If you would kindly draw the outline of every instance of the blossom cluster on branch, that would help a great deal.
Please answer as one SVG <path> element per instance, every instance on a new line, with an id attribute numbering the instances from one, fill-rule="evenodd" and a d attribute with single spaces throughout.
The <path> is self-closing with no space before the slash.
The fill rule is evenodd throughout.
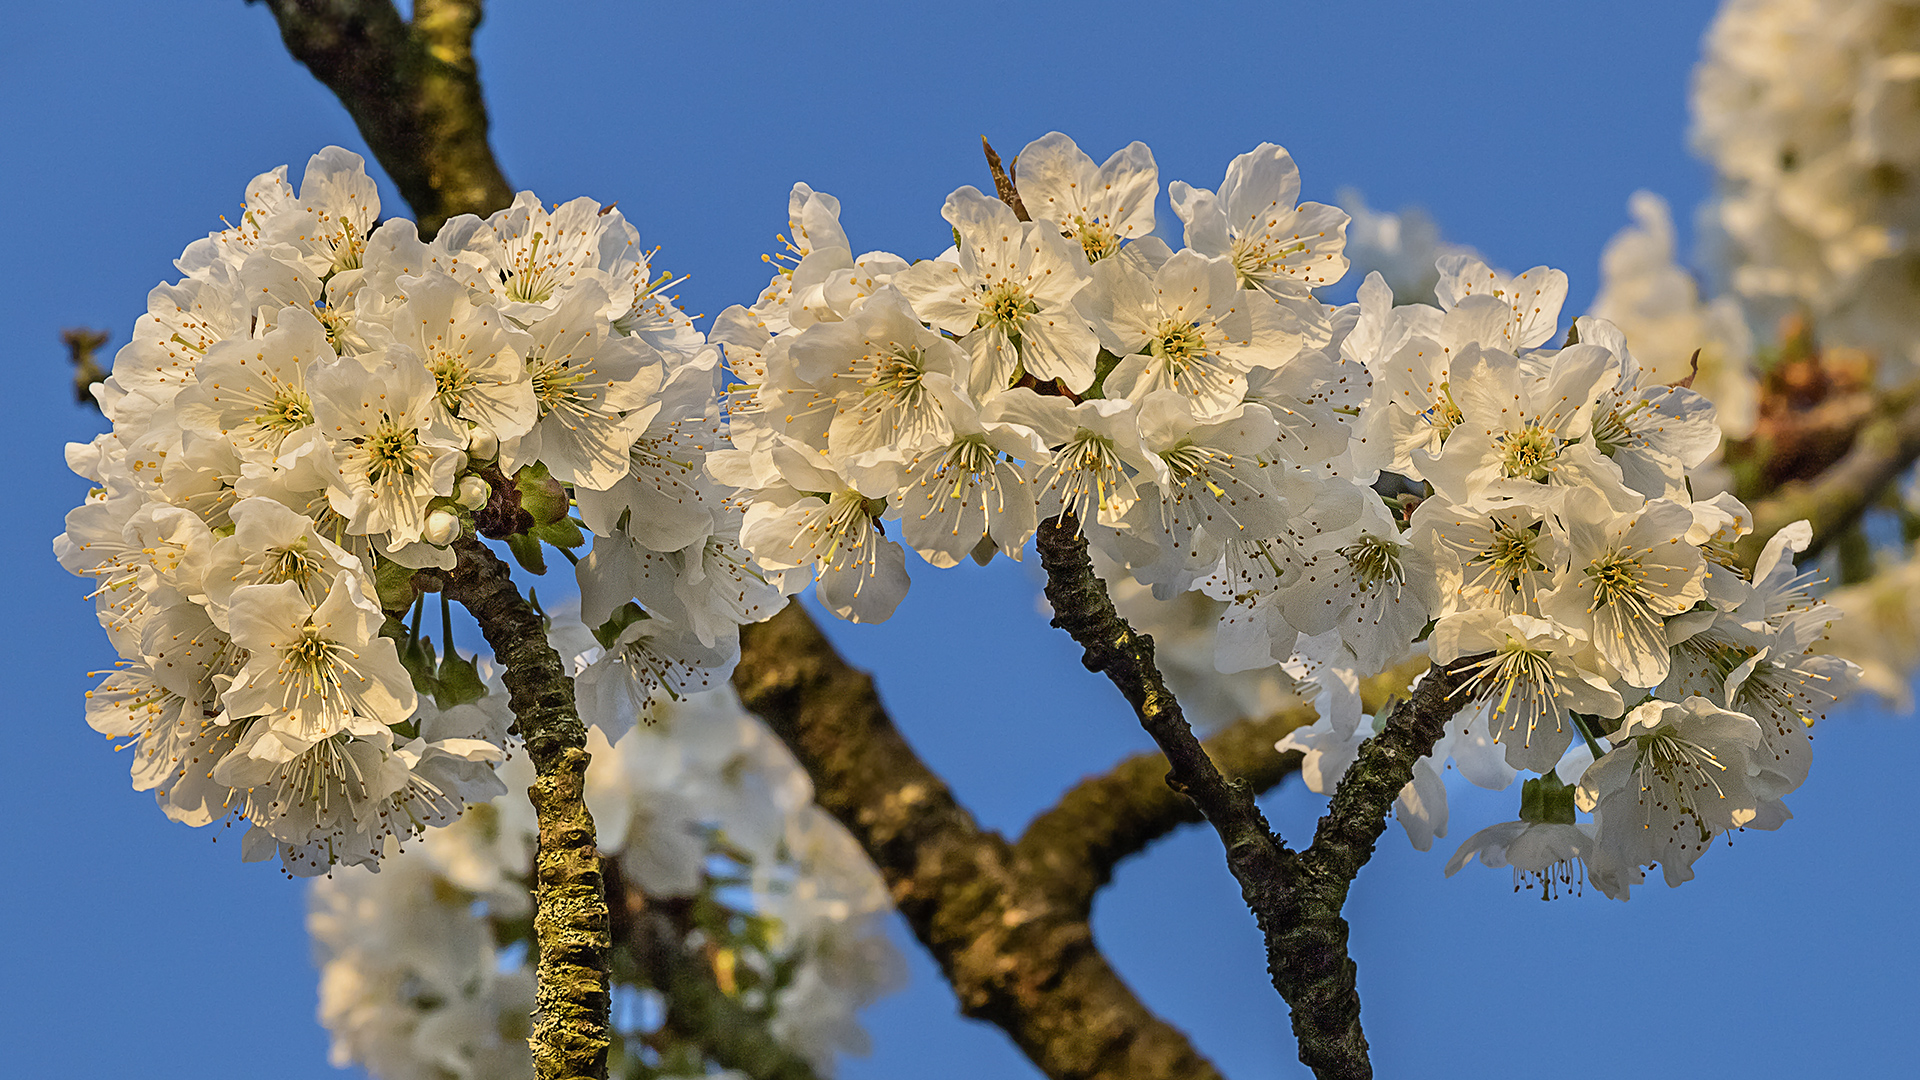
<path id="1" fill-rule="evenodd" d="M 1020 553 L 1039 521 L 1070 514 L 1105 561 L 1163 600 L 1194 590 L 1224 604 L 1214 634 L 1214 669 L 1227 674 L 1285 665 L 1321 685 L 1321 721 L 1280 744 L 1305 751 L 1308 783 L 1330 792 L 1366 736 L 1354 687 L 1424 647 L 1435 663 L 1468 665 L 1461 715 L 1400 797 L 1399 813 L 1419 846 L 1446 830 L 1438 767 L 1450 757 L 1473 782 L 1504 789 L 1525 773 L 1521 820 L 1477 834 L 1460 852 L 1550 882 L 1588 872 L 1603 891 L 1622 898 L 1652 865 L 1676 885 L 1717 834 L 1786 820 L 1782 798 L 1805 779 L 1809 728 L 1858 671 L 1817 648 L 1833 612 L 1810 597 L 1791 560 L 1811 539 L 1805 523 L 1782 531 L 1750 574 L 1732 554 L 1753 517 L 1731 494 L 1695 499 L 1690 475 L 1715 457 L 1722 435 L 1709 399 L 1642 366 L 1615 324 L 1586 316 L 1560 340 L 1566 275 L 1545 267 L 1507 276 L 1464 252 L 1440 257 L 1434 304 L 1397 304 L 1382 278 L 1370 275 L 1354 304 L 1329 308 L 1313 294 L 1345 273 L 1345 213 L 1299 199 L 1299 174 L 1286 150 L 1268 143 L 1233 160 L 1218 191 L 1170 185 L 1187 244 L 1177 252 L 1153 235 L 1159 180 L 1151 152 L 1136 142 L 1099 164 L 1057 132 L 1024 148 L 996 198 L 964 186 L 942 207 L 956 246 L 917 263 L 880 251 L 855 257 L 831 197 L 797 184 L 790 199 L 790 261 L 751 307 L 728 308 L 713 329 L 740 384 L 730 389 L 729 448 L 708 458 L 746 507 L 742 541 L 764 567 L 812 579 L 828 608 L 853 621 L 885 620 L 908 591 L 904 542 L 937 568 Z"/>
<path id="2" fill-rule="evenodd" d="M 282 167 L 252 180 L 237 223 L 189 246 L 177 262 L 185 278 L 158 286 L 97 396 L 113 430 L 68 451 L 69 465 L 95 485 L 54 545 L 64 567 L 93 579 L 99 617 L 122 661 L 89 695 L 88 722 L 132 748 L 134 787 L 154 791 L 167 816 L 197 826 L 234 815 L 250 823 L 242 852 L 308 876 L 340 863 L 376 863 L 389 846 L 502 791 L 494 766 L 505 755 L 505 720 L 453 709 L 488 693 L 444 636 L 438 658 L 419 629 L 426 605 L 414 571 L 454 567 L 453 540 L 476 533 L 505 541 L 528 568 L 544 571 L 543 543 L 575 558 L 599 639 L 580 683 L 589 716 L 615 738 L 655 697 L 705 689 L 731 669 L 740 623 L 772 613 L 781 598 L 748 567 L 734 540 L 739 516 L 701 466 L 718 437 L 718 355 L 674 305 L 624 217 L 585 198 L 549 208 L 528 192 L 491 218 L 454 217 L 429 244 L 406 218 L 379 219 L 380 198 L 358 155 L 331 147 L 312 158 L 296 195 Z M 570 552 L 595 536 L 586 560 Z"/>

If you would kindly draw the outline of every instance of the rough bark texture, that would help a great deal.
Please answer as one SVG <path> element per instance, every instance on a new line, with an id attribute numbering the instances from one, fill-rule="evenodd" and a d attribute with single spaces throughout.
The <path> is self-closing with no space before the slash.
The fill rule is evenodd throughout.
<path id="1" fill-rule="evenodd" d="M 1435 668 L 1413 698 L 1394 709 L 1383 732 L 1365 743 L 1354 765 L 1343 778 L 1308 850 L 1296 854 L 1273 832 L 1254 801 L 1254 790 L 1245 780 L 1225 778 L 1192 731 L 1156 668 L 1151 637 L 1136 632 L 1115 611 L 1103 581 L 1095 574 L 1077 521 L 1069 515 L 1043 522 L 1036 537 L 1055 623 L 1082 646 L 1085 667 L 1110 678 L 1171 764 L 1166 783 L 1191 801 L 1220 836 L 1228 863 L 1265 938 L 1272 982 L 1290 1008 L 1301 1059 L 1321 1078 L 1364 1080 L 1373 1076 L 1361 1023 L 1355 965 L 1347 951 L 1348 927 L 1340 913 L 1352 880 L 1370 857 L 1395 795 L 1410 780 L 1416 759 L 1429 754 L 1461 702 L 1450 695 L 1459 682 L 1451 672 Z"/>
<path id="2" fill-rule="evenodd" d="M 1045 888 L 1046 873 L 995 832 L 981 828 L 894 728 L 867 675 L 848 667 L 797 604 L 765 623 L 742 628 L 742 659 L 733 679 L 746 705 L 767 721 L 794 752 L 815 781 L 817 801 L 849 829 L 883 873 L 901 914 L 942 967 L 966 1014 L 1003 1028 L 1043 1073 L 1058 1080 L 1143 1080 L 1147 1078 L 1212 1078 L 1220 1075 L 1178 1031 L 1146 1010 L 1094 946 L 1083 903 L 1064 901 Z"/>
<path id="3" fill-rule="evenodd" d="M 1357 967 L 1347 951 L 1349 927 L 1341 914 L 1349 889 L 1386 827 L 1389 809 L 1400 790 L 1410 781 L 1417 759 L 1429 755 L 1463 700 L 1451 696 L 1462 680 L 1454 671 L 1433 666 L 1411 699 L 1397 705 L 1380 733 L 1363 744 L 1358 758 L 1340 782 L 1311 844 L 1292 866 L 1287 888 L 1273 890 L 1280 903 L 1271 917 L 1262 921 L 1274 985 L 1291 1007 L 1302 1061 L 1313 1067 L 1317 1076 L 1359 1080 L 1373 1076 L 1360 1017 L 1361 1005 L 1356 986 Z"/>
<path id="4" fill-rule="evenodd" d="M 448 217 L 463 213 L 486 214 L 510 204 L 513 194 L 488 145 L 488 119 L 471 44 L 482 15 L 480 0 L 415 0 L 411 23 L 403 20 L 390 0 L 264 0 L 277 20 L 286 48 L 343 102 L 374 154 L 414 211 L 423 236 L 431 236 Z"/>
<path id="5" fill-rule="evenodd" d="M 539 948 L 535 1018 L 530 1041 L 537 1080 L 605 1079 L 610 1042 L 609 917 L 594 825 L 582 795 L 589 756 L 584 748 L 586 732 L 575 705 L 573 684 L 547 639 L 541 618 L 516 590 L 508 566 L 475 538 L 455 542 L 458 564 L 445 576 L 444 589 L 473 614 L 502 667 L 517 731 L 524 739 L 537 775 L 529 794 L 538 818 L 535 933 Z"/>

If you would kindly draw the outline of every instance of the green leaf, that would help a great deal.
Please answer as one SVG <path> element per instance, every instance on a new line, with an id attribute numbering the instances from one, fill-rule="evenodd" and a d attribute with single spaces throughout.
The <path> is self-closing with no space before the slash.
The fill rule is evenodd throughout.
<path id="1" fill-rule="evenodd" d="M 536 525 L 528 534 L 534 538 L 562 549 L 570 549 L 580 547 L 587 542 L 585 534 L 570 517 L 563 517 L 557 520 Z"/>
<path id="2" fill-rule="evenodd" d="M 1104 380 L 1120 363 L 1121 358 L 1102 347 L 1096 357 L 1095 379 L 1081 395 L 1082 400 L 1090 400 L 1104 397 Z"/>
<path id="3" fill-rule="evenodd" d="M 416 635 L 396 620 L 389 620 L 388 626 L 383 629 L 383 634 L 395 640 L 402 665 L 409 675 L 417 693 L 433 695 L 438 693 L 437 671 L 439 667 L 431 639 Z"/>
<path id="4" fill-rule="evenodd" d="M 1543 776 L 1525 781 L 1522 788 L 1521 820 L 1534 823 L 1574 824 L 1576 820 L 1575 787 L 1567 785 L 1554 773 L 1550 772 Z"/>
<path id="5" fill-rule="evenodd" d="M 543 575 L 548 571 L 539 540 L 527 533 L 512 535 L 506 539 L 507 546 L 516 560 L 523 568 L 536 575 Z"/>
<path id="6" fill-rule="evenodd" d="M 515 481 L 520 493 L 521 506 L 533 517 L 536 527 L 566 519 L 572 509 L 565 487 L 552 478 L 546 466 L 537 462 L 520 469 L 516 474 Z"/>

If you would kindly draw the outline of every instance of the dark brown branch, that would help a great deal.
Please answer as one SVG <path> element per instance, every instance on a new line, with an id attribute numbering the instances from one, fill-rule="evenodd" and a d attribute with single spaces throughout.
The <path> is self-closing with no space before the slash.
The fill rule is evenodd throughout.
<path id="1" fill-rule="evenodd" d="M 514 195 L 488 146 L 488 120 L 471 41 L 482 15 L 480 0 L 415 0 L 411 24 L 402 19 L 390 0 L 264 0 L 277 21 L 288 51 L 341 99 L 376 158 L 413 209 L 423 236 L 431 236 L 448 217 L 464 213 L 486 214 L 509 205 Z"/>
<path id="2" fill-rule="evenodd" d="M 1322 1077 L 1372 1077 L 1360 1015 L 1356 965 L 1347 951 L 1348 926 L 1341 914 L 1351 883 L 1370 858 L 1396 796 L 1412 778 L 1415 762 L 1431 753 L 1462 700 L 1452 696 L 1463 680 L 1451 670 L 1433 666 L 1412 697 L 1397 704 L 1382 731 L 1362 745 L 1358 758 L 1342 778 L 1316 830 L 1313 843 L 1301 856 L 1276 918 L 1265 924 L 1271 971 L 1276 987 L 1292 1008 L 1302 1058 Z M 1310 1044 L 1318 1060 L 1308 1059 Z"/>
<path id="3" fill-rule="evenodd" d="M 1041 885 L 1042 876 L 1001 835 L 981 828 L 894 728 L 867 675 L 848 667 L 797 604 L 770 620 L 742 628 L 742 659 L 733 678 L 745 704 L 769 723 L 815 780 L 817 802 L 850 830 L 885 876 L 897 908 L 946 973 L 965 1014 L 997 1025 L 1050 1077 L 1112 1080 L 1218 1077 L 1179 1031 L 1145 1009 L 1094 945 L 1083 907 L 1062 902 Z"/>
<path id="4" fill-rule="evenodd" d="M 1046 885 L 1060 901 L 1090 909 L 1095 893 L 1110 881 L 1115 865 L 1181 826 L 1205 821 L 1196 804 L 1168 785 L 1168 758 L 1160 751 L 1148 751 L 1125 758 L 1107 773 L 1085 779 L 1029 825 L 1016 845 L 1021 856 L 1046 875 Z M 1313 723 L 1317 717 L 1311 706 L 1300 705 L 1263 718 L 1240 720 L 1204 741 L 1204 751 L 1223 773 L 1244 783 L 1255 795 L 1268 790 L 1298 771 L 1301 754 L 1275 752 L 1274 744 L 1296 728 Z"/>
<path id="5" fill-rule="evenodd" d="M 1017 844 L 1023 855 L 1049 877 L 1049 885 L 1061 899 L 1091 903 L 1093 894 L 1108 882 L 1116 865 L 1181 826 L 1205 821 L 1194 802 L 1175 793 L 1166 783 L 1167 759 L 1157 750 L 1129 756 L 1104 774 L 1088 777 L 1066 792 L 1054 806 L 1035 818 Z M 1302 755 L 1296 752 L 1276 753 L 1272 745 L 1296 728 L 1314 723 L 1318 715 L 1304 703 L 1263 718 L 1243 718 L 1204 740 L 1203 747 L 1224 774 L 1244 780 L 1258 796 L 1297 772 Z M 1361 681 L 1362 710 L 1371 715 L 1379 711 L 1426 667 L 1425 661 L 1416 659 Z"/>
<path id="6" fill-rule="evenodd" d="M 475 538 L 456 540 L 457 566 L 443 577 L 445 591 L 473 614 L 502 668 L 517 732 L 523 737 L 537 774 L 529 794 L 538 818 L 535 933 L 539 949 L 534 1027 L 530 1041 L 537 1080 L 605 1079 L 611 1035 L 609 1021 L 609 920 L 593 822 L 583 800 L 586 730 L 575 705 L 573 686 L 556 651 L 548 644 L 542 619 L 516 590 L 508 566 Z"/>
<path id="7" fill-rule="evenodd" d="M 708 965 L 686 948 L 686 929 L 648 899 L 636 884 L 626 879 L 616 858 L 601 859 L 609 905 L 613 957 L 624 976 L 637 976 L 664 995 L 666 1003 L 665 1029 L 701 1048 L 705 1055 L 723 1068 L 738 1071 L 757 1080 L 817 1080 L 817 1075 L 805 1059 L 775 1039 L 765 1023 L 719 984 Z"/>
<path id="8" fill-rule="evenodd" d="M 1057 625 L 1081 644 L 1087 669 L 1105 674 L 1126 699 L 1171 766 L 1166 783 L 1193 802 L 1219 835 L 1231 870 L 1266 939 L 1271 979 L 1290 1009 L 1301 1058 L 1319 1077 L 1360 1080 L 1373 1076 L 1360 1023 L 1355 966 L 1347 952 L 1347 925 L 1340 913 L 1351 882 L 1369 858 L 1395 796 L 1411 778 L 1415 760 L 1430 753 L 1460 701 L 1450 695 L 1458 680 L 1447 671 L 1433 671 L 1412 699 L 1396 707 L 1382 733 L 1367 741 L 1337 790 L 1310 849 L 1296 855 L 1270 830 L 1246 781 L 1226 779 L 1187 724 L 1155 665 L 1152 638 L 1135 632 L 1115 611 L 1102 580 L 1095 574 L 1077 520 L 1065 514 L 1041 524 L 1036 540 Z"/>
<path id="9" fill-rule="evenodd" d="M 1194 803 L 1220 835 L 1231 866 L 1244 891 L 1259 882 L 1279 882 L 1281 859 L 1291 857 L 1269 828 L 1248 783 L 1226 779 L 1193 732 L 1156 667 L 1151 637 L 1137 633 L 1115 611 L 1103 581 L 1095 574 L 1077 521 L 1068 514 L 1041 524 L 1036 542 L 1047 577 L 1045 593 L 1056 614 L 1052 624 L 1066 631 L 1084 650 L 1083 663 L 1090 671 L 1106 674 L 1133 708 L 1142 725 L 1170 762 L 1167 783 Z"/>

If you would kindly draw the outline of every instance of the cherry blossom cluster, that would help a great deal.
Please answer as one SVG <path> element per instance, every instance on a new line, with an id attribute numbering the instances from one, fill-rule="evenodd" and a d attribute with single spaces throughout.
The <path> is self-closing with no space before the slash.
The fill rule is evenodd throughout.
<path id="1" fill-rule="evenodd" d="M 881 523 L 895 518 L 900 539 L 937 567 L 1021 552 L 1040 520 L 1071 513 L 1096 546 L 1168 595 L 1192 584 L 1241 536 L 1279 537 L 1304 522 L 1324 487 L 1360 494 L 1328 465 L 1344 449 L 1365 376 L 1328 349 L 1335 333 L 1331 314 L 1310 293 L 1344 274 L 1344 213 L 1326 204 L 1298 204 L 1299 174 L 1286 150 L 1268 143 L 1234 160 L 1218 193 L 1177 183 L 1170 189 L 1190 245 L 1176 252 L 1153 234 L 1159 179 L 1150 151 L 1136 142 L 1099 165 L 1057 132 L 1029 145 L 1016 160 L 1018 190 L 1032 221 L 970 186 L 954 192 L 942 209 L 957 242 L 944 256 L 912 264 L 882 251 L 854 257 L 831 197 L 796 185 L 790 203 L 792 265 L 782 269 L 754 306 L 723 311 L 710 336 L 726 344 L 733 375 L 729 450 L 709 457 L 717 478 L 746 491 L 742 541 L 764 568 L 816 582 L 819 599 L 843 618 L 873 622 L 887 618 L 907 591 L 904 550 Z"/>
<path id="2" fill-rule="evenodd" d="M 99 617 L 122 661 L 88 697 L 88 722 L 131 749 L 134 787 L 153 791 L 168 817 L 199 826 L 234 815 L 251 824 L 242 845 L 248 860 L 276 855 L 295 874 L 377 860 L 389 841 L 453 819 L 465 804 L 498 795 L 505 723 L 453 708 L 485 693 L 451 649 L 438 661 L 393 616 L 419 603 L 413 571 L 455 566 L 452 542 L 478 533 L 506 540 L 523 562 L 543 570 L 542 542 L 566 551 L 596 537 L 580 573 L 602 615 L 607 651 L 589 684 L 635 702 L 705 686 L 735 658 L 738 623 L 763 614 L 772 591 L 746 568 L 734 540 L 738 519 L 700 465 L 716 436 L 718 356 L 667 296 L 624 217 L 585 198 L 549 208 L 528 192 L 491 218 L 454 217 L 429 244 L 405 218 L 379 219 L 380 200 L 359 156 L 332 147 L 313 156 L 296 195 L 282 167 L 253 179 L 237 223 L 189 246 L 177 262 L 185 278 L 158 286 L 97 396 L 113 430 L 69 451 L 69 465 L 95 485 L 54 544 L 63 566 L 94 581 Z"/>
<path id="3" fill-rule="evenodd" d="M 603 849 L 618 865 L 620 879 L 647 903 L 626 933 L 650 939 L 665 935 L 777 1040 L 827 1076 L 841 1053 L 865 1053 L 868 1043 L 855 1013 L 898 983 L 902 962 L 884 935 L 885 887 L 852 838 L 812 802 L 812 785 L 783 745 L 724 688 L 661 705 L 656 724 L 632 728 L 612 744 L 594 732 L 586 793 Z M 538 828 L 525 792 L 534 778 L 525 754 L 517 754 L 499 769 L 508 790 L 387 861 L 379 874 L 347 869 L 313 883 L 308 924 L 320 961 L 320 1018 L 331 1033 L 334 1065 L 358 1064 L 380 1080 L 524 1080 L 533 1073 L 525 1040 L 534 987 L 529 885 Z M 626 974 L 615 979 L 616 1076 L 623 1060 L 654 1070 L 646 1075 L 706 1075 L 707 1049 L 663 1018 L 699 1004 L 672 1000 L 672 988 Z M 661 952 L 668 943 L 632 946 Z M 586 633 L 575 621 L 569 640 Z"/>
<path id="4" fill-rule="evenodd" d="M 1920 270 L 1920 23 L 1904 0 L 1732 0 L 1721 7 L 1707 35 L 1693 90 L 1694 143 L 1718 173 L 1717 194 L 1702 218 L 1723 236 L 1728 284 L 1754 314 L 1770 319 L 1794 310 L 1806 310 L 1830 341 L 1872 348 L 1890 365 L 1920 363 L 1920 294 L 1914 285 Z"/>
<path id="5" fill-rule="evenodd" d="M 1312 292 L 1342 277 L 1345 213 L 1298 200 L 1299 175 L 1286 151 L 1268 143 L 1232 161 L 1218 192 L 1170 186 L 1187 245 L 1176 252 L 1152 235 L 1158 180 L 1151 152 L 1136 142 L 1099 165 L 1056 132 L 1020 152 L 1005 201 L 962 187 L 942 208 L 957 243 L 934 260 L 851 253 L 831 197 L 795 186 L 789 261 L 753 307 L 728 309 L 714 329 L 741 384 L 730 390 L 730 448 L 708 461 L 747 506 L 741 542 L 770 570 L 813 580 L 822 602 L 846 619 L 889 617 L 907 590 L 905 543 L 938 568 L 1020 551 L 1041 520 L 1071 514 L 1106 567 L 1164 602 L 1194 590 L 1217 603 L 1182 609 L 1212 626 L 1212 670 L 1202 712 L 1257 705 L 1271 684 L 1237 677 L 1278 667 L 1317 686 L 1322 719 L 1280 745 L 1306 751 L 1309 784 L 1329 792 L 1373 728 L 1361 722 L 1358 682 L 1423 652 L 1469 673 L 1450 734 L 1403 792 L 1398 813 L 1420 847 L 1446 831 L 1442 766 L 1450 757 L 1472 781 L 1503 789 L 1524 775 L 1522 820 L 1478 834 L 1461 851 L 1550 885 L 1584 875 L 1620 898 L 1656 863 L 1677 884 L 1714 837 L 1736 828 L 1774 828 L 1788 816 L 1781 799 L 1806 778 L 1809 727 L 1858 675 L 1819 647 L 1833 610 L 1813 599 L 1791 560 L 1812 538 L 1804 522 L 1774 537 L 1751 574 L 1733 554 L 1753 515 L 1729 494 L 1696 499 L 1690 478 L 1717 454 L 1722 434 L 1713 404 L 1680 376 L 1645 368 L 1614 323 L 1588 316 L 1560 334 L 1566 275 L 1544 267 L 1509 276 L 1458 250 L 1437 259 L 1433 304 L 1397 304 L 1381 276 L 1369 275 L 1353 305 L 1327 307 Z M 1646 207 L 1642 265 L 1671 268 L 1655 207 Z M 1617 307 L 1645 313 L 1647 290 L 1622 290 Z"/>

